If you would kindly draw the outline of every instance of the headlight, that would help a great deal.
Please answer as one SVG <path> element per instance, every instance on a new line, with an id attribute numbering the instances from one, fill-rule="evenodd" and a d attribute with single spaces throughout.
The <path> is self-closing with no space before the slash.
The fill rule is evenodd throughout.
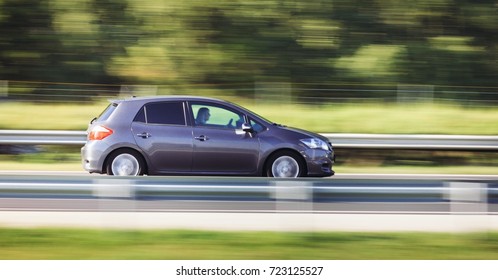
<path id="1" fill-rule="evenodd" d="M 309 148 L 314 149 L 318 149 L 329 150 L 329 147 L 327 143 L 317 138 L 308 138 L 299 140 Z"/>

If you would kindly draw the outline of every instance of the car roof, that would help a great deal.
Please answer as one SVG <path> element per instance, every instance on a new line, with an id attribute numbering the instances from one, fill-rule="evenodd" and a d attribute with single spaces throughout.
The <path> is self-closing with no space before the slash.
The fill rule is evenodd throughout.
<path id="1" fill-rule="evenodd" d="M 118 100 L 113 100 L 112 102 L 120 103 L 121 102 L 132 102 L 137 101 L 141 102 L 145 101 L 149 102 L 160 101 L 207 101 L 227 102 L 220 99 L 213 98 L 209 97 L 194 96 L 184 95 L 166 95 L 164 96 L 156 96 L 136 97 L 132 97 L 124 99 Z"/>

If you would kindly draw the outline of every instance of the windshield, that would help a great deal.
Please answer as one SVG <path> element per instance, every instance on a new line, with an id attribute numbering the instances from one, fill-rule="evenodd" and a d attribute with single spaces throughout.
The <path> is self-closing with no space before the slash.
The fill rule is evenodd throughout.
<path id="1" fill-rule="evenodd" d="M 269 124 L 275 124 L 275 123 L 260 115 L 246 108 L 240 106 L 236 104 L 230 102 L 230 104 L 231 104 L 236 107 L 242 110 L 251 114 L 261 120 Z"/>

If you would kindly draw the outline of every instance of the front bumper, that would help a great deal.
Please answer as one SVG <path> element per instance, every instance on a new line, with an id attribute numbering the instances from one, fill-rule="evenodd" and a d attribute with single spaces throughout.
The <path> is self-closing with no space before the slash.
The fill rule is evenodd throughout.
<path id="1" fill-rule="evenodd" d="M 332 176 L 336 173 L 332 169 L 335 162 L 335 155 L 333 151 L 328 151 L 317 149 L 309 149 L 305 151 L 304 156 L 306 160 L 307 165 L 308 177 L 325 177 Z"/>

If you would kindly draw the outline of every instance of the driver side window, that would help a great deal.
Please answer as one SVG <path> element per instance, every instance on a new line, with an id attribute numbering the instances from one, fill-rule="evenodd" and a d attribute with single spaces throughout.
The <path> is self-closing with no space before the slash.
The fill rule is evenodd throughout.
<path id="1" fill-rule="evenodd" d="M 191 110 L 193 114 L 194 122 L 194 126 L 202 126 L 218 128 L 240 129 L 244 121 L 244 116 L 241 114 L 223 107 L 210 104 L 194 103 L 196 104 L 191 104 Z"/>

